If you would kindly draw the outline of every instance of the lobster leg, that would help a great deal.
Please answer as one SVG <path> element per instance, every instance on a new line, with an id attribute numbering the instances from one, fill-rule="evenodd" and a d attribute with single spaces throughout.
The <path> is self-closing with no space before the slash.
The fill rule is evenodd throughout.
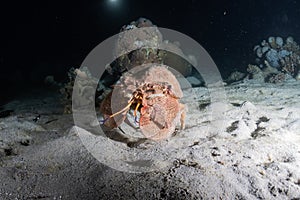
<path id="1" fill-rule="evenodd" d="M 132 104 L 133 102 L 132 100 L 126 107 L 119 111 L 109 116 L 109 118 L 111 118 L 127 110 L 128 112 L 128 110 Z"/>

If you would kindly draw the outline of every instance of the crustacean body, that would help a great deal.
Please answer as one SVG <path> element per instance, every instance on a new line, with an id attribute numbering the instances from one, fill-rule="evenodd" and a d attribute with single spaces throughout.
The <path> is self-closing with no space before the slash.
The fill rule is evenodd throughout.
<path id="1" fill-rule="evenodd" d="M 182 130 L 184 128 L 185 106 L 178 101 L 183 95 L 179 84 L 173 73 L 168 70 L 167 66 L 163 65 L 147 64 L 125 73 L 114 87 L 113 91 L 102 101 L 100 109 L 104 117 L 104 125 L 110 128 L 117 128 L 126 118 L 126 114 L 130 109 L 134 109 L 134 115 L 136 119 L 139 112 L 139 118 L 138 123 L 142 132 L 146 138 L 154 140 L 161 140 L 170 137 L 175 130 L 176 127 L 180 122 Z"/>

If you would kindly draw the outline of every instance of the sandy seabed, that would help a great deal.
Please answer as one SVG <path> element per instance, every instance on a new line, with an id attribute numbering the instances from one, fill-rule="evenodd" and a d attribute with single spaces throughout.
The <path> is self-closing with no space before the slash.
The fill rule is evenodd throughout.
<path id="1" fill-rule="evenodd" d="M 182 101 L 187 107 L 186 128 L 167 140 L 156 143 L 142 143 L 133 148 L 127 146 L 126 142 L 112 141 L 124 151 L 130 152 L 134 149 L 139 149 L 142 153 L 146 148 L 147 156 L 155 161 L 166 161 L 154 163 L 159 167 L 149 172 L 133 173 L 119 171 L 101 163 L 86 149 L 78 135 L 78 131 L 86 131 L 75 126 L 72 115 L 61 115 L 63 109 L 59 104 L 58 97 L 50 93 L 44 92 L 13 101 L 5 105 L 2 109 L 15 110 L 11 115 L 0 119 L 0 199 L 300 199 L 300 82 L 292 82 L 279 85 L 269 84 L 262 84 L 248 81 L 225 86 L 226 101 L 221 102 L 222 113 L 213 113 L 213 104 L 210 100 L 210 91 L 204 87 L 193 88 L 192 91 L 184 91 L 184 97 Z M 222 126 L 216 126 L 216 121 L 222 119 Z M 123 152 L 117 150 L 113 153 L 120 156 Z M 33 122 L 40 115 L 39 120 Z"/>

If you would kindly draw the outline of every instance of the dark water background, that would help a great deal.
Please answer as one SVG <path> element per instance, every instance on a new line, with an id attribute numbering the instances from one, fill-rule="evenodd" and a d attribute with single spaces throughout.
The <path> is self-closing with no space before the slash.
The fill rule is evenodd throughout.
<path id="1" fill-rule="evenodd" d="M 0 8 L 1 20 L 1 28 L 0 63 L 1 69 L 0 78 L 1 88 L 0 105 L 12 98 L 20 92 L 35 86 L 41 86 L 46 75 L 54 75 L 59 82 L 65 80 L 67 70 L 72 67 L 79 67 L 86 55 L 96 46 L 108 37 L 118 33 L 121 27 L 140 17 L 149 18 L 156 26 L 177 30 L 195 39 L 208 51 L 218 66 L 223 78 L 227 77 L 231 72 L 236 70 L 245 71 L 247 64 L 254 61 L 254 54 L 252 50 L 254 46 L 270 36 L 279 36 L 284 37 L 293 36 L 295 40 L 300 42 L 300 29 L 298 21 L 300 17 L 300 1 L 292 0 L 252 0 L 222 1 L 212 0 L 208 1 L 190 0 L 179 1 L 167 0 L 162 1 L 126 0 L 117 0 L 113 2 L 109 0 L 71 1 L 53 0 L 49 1 L 13 1 L 1 2 Z"/>

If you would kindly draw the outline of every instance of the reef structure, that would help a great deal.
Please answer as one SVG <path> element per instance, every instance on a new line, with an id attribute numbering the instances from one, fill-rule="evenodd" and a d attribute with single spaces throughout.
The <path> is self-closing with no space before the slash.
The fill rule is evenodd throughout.
<path id="1" fill-rule="evenodd" d="M 293 81 L 300 80 L 300 47 L 294 40 L 291 36 L 287 37 L 285 40 L 281 37 L 276 37 L 270 36 L 267 40 L 263 40 L 260 44 L 255 46 L 253 50 L 256 56 L 255 60 L 255 64 L 252 63 L 247 66 L 246 71 L 247 71 L 246 75 L 240 72 L 234 72 L 228 77 L 227 81 L 228 83 L 244 80 L 254 80 L 255 82 L 266 83 L 276 83 L 274 84 L 282 83 L 288 81 Z"/>
<path id="2" fill-rule="evenodd" d="M 180 73 L 185 77 L 189 77 L 192 73 L 193 66 L 198 65 L 195 56 L 186 54 L 181 50 L 179 42 L 175 41 L 172 42 L 163 38 L 162 34 L 157 26 L 152 23 L 149 19 L 144 18 L 140 18 L 127 25 L 124 25 L 121 29 L 114 48 L 111 53 L 114 55 L 115 59 L 112 63 L 108 63 L 105 68 L 106 69 L 99 81 L 93 76 L 87 67 L 83 67 L 81 70 L 73 68 L 70 69 L 68 73 L 68 82 L 60 85 L 60 93 L 62 94 L 61 103 L 65 106 L 64 113 L 68 114 L 72 113 L 72 104 L 83 106 L 87 106 L 94 101 L 87 95 L 92 93 L 93 85 L 97 85 L 97 90 L 95 95 L 96 103 L 96 107 L 103 100 L 105 96 L 109 94 L 112 89 L 112 87 L 120 78 L 123 74 L 136 67 L 141 65 L 154 63 L 168 66 Z M 72 95 L 74 93 L 84 97 L 82 102 L 72 101 Z M 73 91 L 73 87 L 76 76 L 79 77 L 77 82 L 80 86 L 78 91 Z M 53 83 L 54 77 L 47 77 L 47 84 Z M 129 30 L 136 29 L 134 34 Z M 151 26 L 150 30 L 144 29 Z M 193 85 L 201 84 L 200 80 L 199 83 Z M 129 51 L 134 48 L 136 50 Z"/>
<path id="3" fill-rule="evenodd" d="M 124 25 L 121 29 L 119 36 L 114 52 L 116 59 L 113 63 L 109 64 L 106 68 L 109 74 L 116 76 L 121 76 L 124 72 L 129 70 L 135 67 L 143 64 L 152 63 L 164 64 L 171 67 L 186 77 L 192 74 L 192 66 L 197 64 L 196 60 L 194 59 L 193 55 L 186 55 L 180 47 L 180 43 L 176 41 L 172 42 L 164 38 L 158 27 L 152 23 L 149 19 L 144 18 L 140 18 L 127 25 Z M 142 29 L 146 27 L 151 27 L 150 31 Z M 137 49 L 129 53 L 128 52 L 129 49 Z M 133 29 L 137 30 L 133 33 L 129 31 Z M 156 48 L 148 48 L 150 47 L 154 47 Z"/>
<path id="4" fill-rule="evenodd" d="M 274 82 L 274 77 L 280 77 L 280 80 L 284 81 L 285 79 L 289 78 L 289 76 L 293 78 L 297 78 L 299 73 L 300 65 L 300 48 L 298 44 L 294 41 L 293 37 L 289 36 L 285 40 L 281 37 L 276 37 L 271 36 L 267 40 L 263 40 L 260 45 L 256 45 L 253 49 L 256 55 L 256 62 L 258 65 L 258 67 L 265 71 L 265 76 L 266 82 Z M 264 70 L 266 68 L 275 68 L 272 70 Z M 279 80 L 278 78 L 275 80 Z"/>

